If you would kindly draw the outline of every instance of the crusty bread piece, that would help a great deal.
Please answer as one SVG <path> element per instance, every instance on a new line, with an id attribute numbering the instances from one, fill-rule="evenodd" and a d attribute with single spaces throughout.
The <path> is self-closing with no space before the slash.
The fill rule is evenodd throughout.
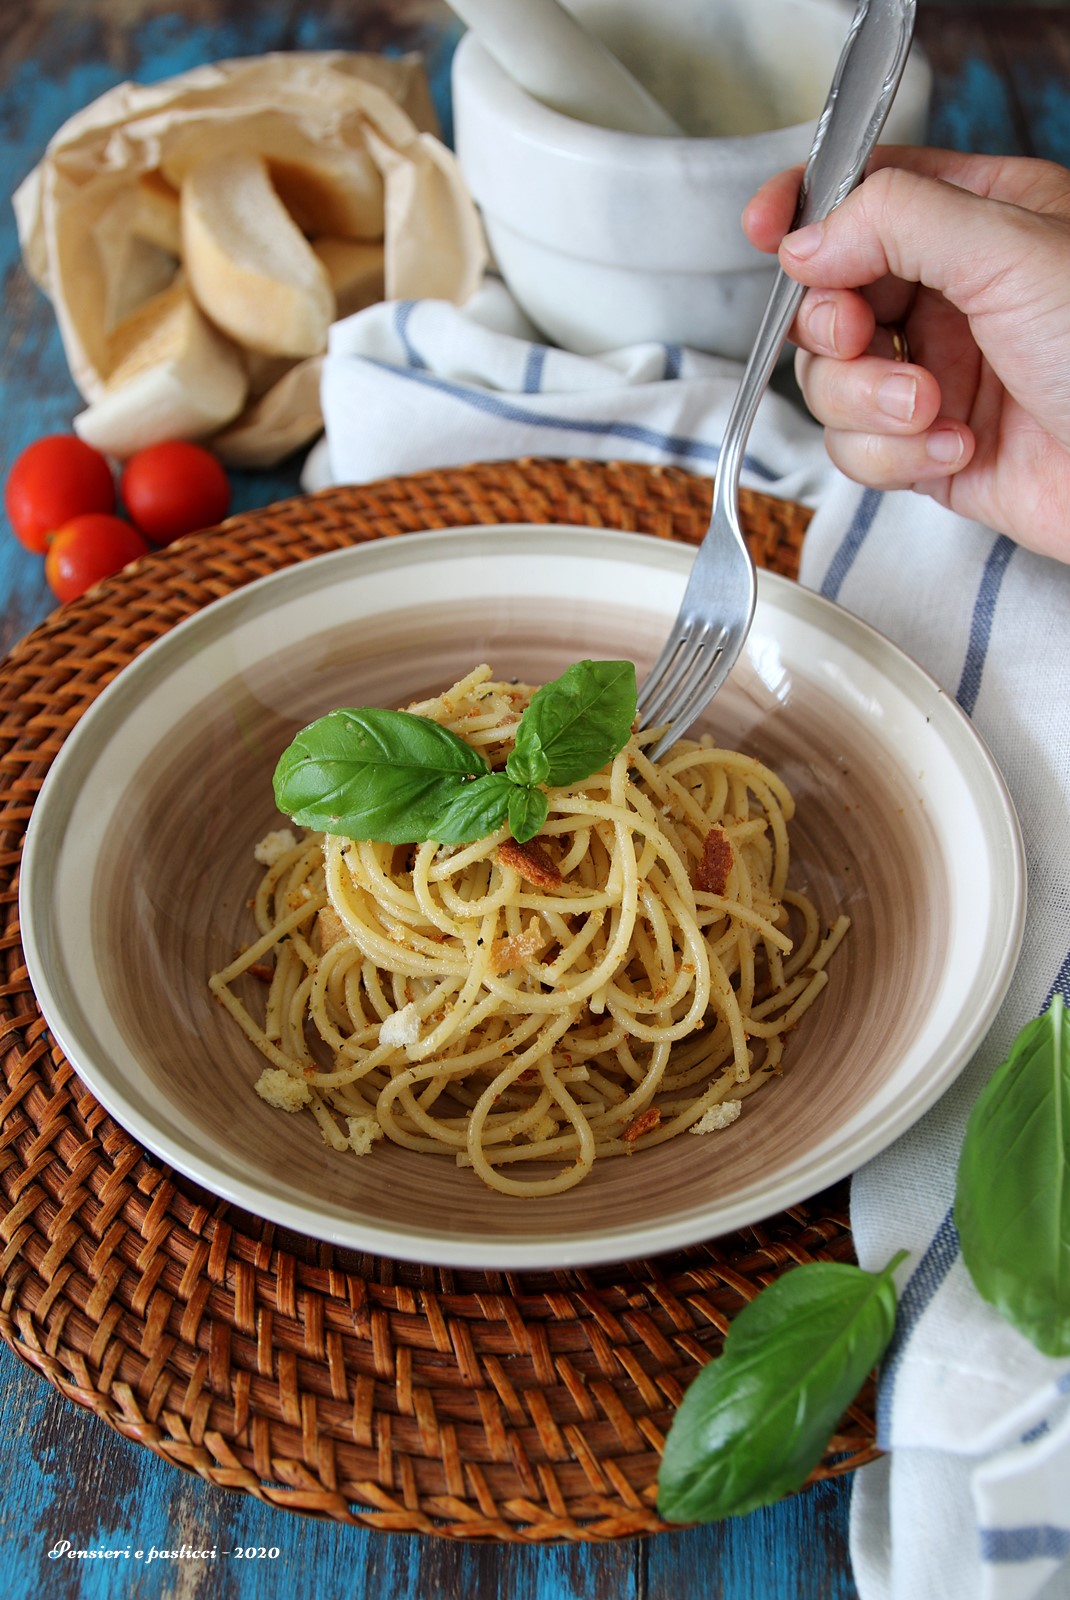
<path id="1" fill-rule="evenodd" d="M 327 272 L 280 200 L 261 156 L 238 150 L 196 165 L 183 181 L 181 195 L 183 261 L 194 297 L 215 324 L 240 344 L 272 355 L 311 356 L 324 350 L 335 307 Z"/>
<path id="2" fill-rule="evenodd" d="M 290 365 L 288 371 L 263 394 L 250 400 L 243 412 L 229 425 L 213 437 L 212 449 L 226 465 L 245 468 L 260 468 L 272 465 L 306 445 L 323 430 L 323 420 L 320 399 L 320 380 L 323 357 L 311 357 Z"/>
<path id="3" fill-rule="evenodd" d="M 322 152 L 315 162 L 267 156 L 269 175 L 279 197 L 297 225 L 306 236 L 327 234 L 353 240 L 377 240 L 384 236 L 384 183 L 380 170 L 366 150 L 352 148 L 341 154 Z"/>
<path id="4" fill-rule="evenodd" d="M 110 344 L 110 366 L 103 394 L 73 421 L 76 433 L 90 444 L 120 458 L 165 439 L 206 437 L 234 418 L 243 407 L 248 382 L 239 351 L 205 319 L 181 279 L 124 319 L 114 331 Z"/>
<path id="5" fill-rule="evenodd" d="M 157 169 L 142 173 L 138 178 L 135 189 L 136 207 L 131 223 L 131 231 L 140 238 L 177 257 L 181 256 L 180 201 L 178 192 Z"/>
<path id="6" fill-rule="evenodd" d="M 312 248 L 327 271 L 336 303 L 336 316 L 348 316 L 384 298 L 384 246 L 380 244 L 327 236 L 312 239 Z"/>
<path id="7" fill-rule="evenodd" d="M 384 298 L 384 250 L 382 244 L 322 236 L 311 241 L 313 250 L 327 271 L 335 299 L 337 317 L 346 317 Z M 294 357 L 270 355 L 245 348 L 243 358 L 248 380 L 247 412 L 251 410 L 252 402 L 269 393 L 297 364 Z M 240 416 L 236 425 L 240 429 L 244 421 Z"/>

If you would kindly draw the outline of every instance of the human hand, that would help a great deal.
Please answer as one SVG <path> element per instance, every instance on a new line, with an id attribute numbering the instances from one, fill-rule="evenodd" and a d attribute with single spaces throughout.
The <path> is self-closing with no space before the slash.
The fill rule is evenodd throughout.
<path id="1" fill-rule="evenodd" d="M 742 215 L 744 230 L 757 248 L 778 253 L 785 272 L 808 287 L 790 336 L 798 346 L 795 369 L 806 404 L 824 427 L 828 454 L 848 477 L 873 487 L 914 489 L 1045 554 L 1070 562 L 1070 172 L 1050 162 L 886 146 L 877 151 L 863 183 L 824 221 L 785 235 L 794 214 L 801 168 L 769 179 Z M 896 362 L 893 328 L 902 329 L 909 348 L 909 362 Z"/>

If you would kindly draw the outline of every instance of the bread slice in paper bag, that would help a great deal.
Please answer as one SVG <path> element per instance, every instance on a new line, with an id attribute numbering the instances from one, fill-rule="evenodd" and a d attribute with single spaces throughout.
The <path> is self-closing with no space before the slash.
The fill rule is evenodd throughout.
<path id="1" fill-rule="evenodd" d="M 248 379 L 240 350 L 206 319 L 180 275 L 167 289 L 154 296 L 119 323 L 112 335 L 109 371 L 104 386 L 74 422 L 78 435 L 97 448 L 121 458 L 166 438 L 200 439 L 210 436 L 241 413 L 248 392 Z"/>
<path id="2" fill-rule="evenodd" d="M 440 142 L 420 60 L 338 52 L 298 52 L 216 63 L 150 86 L 120 84 L 62 125 L 13 199 L 25 267 L 52 301 L 71 374 L 88 406 L 74 422 L 78 432 L 120 458 L 161 438 L 201 438 L 236 465 L 269 466 L 306 444 L 321 430 L 317 380 L 329 323 L 380 298 L 444 298 L 460 304 L 477 288 L 487 259 L 481 224 L 451 152 Z"/>

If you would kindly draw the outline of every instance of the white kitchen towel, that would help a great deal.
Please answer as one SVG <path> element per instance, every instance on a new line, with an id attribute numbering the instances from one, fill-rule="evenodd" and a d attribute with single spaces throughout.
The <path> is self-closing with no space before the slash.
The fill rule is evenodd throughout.
<path id="1" fill-rule="evenodd" d="M 380 303 L 332 327 L 320 386 L 326 433 L 309 457 L 303 481 L 307 489 L 331 482 L 354 482 L 431 468 L 533 455 L 650 461 L 713 472 L 721 431 L 738 384 L 738 365 L 664 344 L 647 344 L 589 359 L 541 344 L 500 281 L 492 277 L 463 308 L 436 301 Z M 789 401 L 772 393 L 765 398 L 750 439 L 742 478 L 749 486 L 812 504 L 830 471 L 816 427 Z"/>
<path id="2" fill-rule="evenodd" d="M 856 1475 L 852 1509 L 852 1560 L 862 1600 L 1070 1600 L 1070 1361 L 1045 1358 L 980 1300 L 962 1264 L 951 1214 L 956 1161 L 967 1111 L 1023 1024 L 1042 1010 L 1057 990 L 1070 1003 L 1070 571 L 908 492 L 881 494 L 852 485 L 829 466 L 818 429 L 791 400 L 770 393 L 763 401 L 748 447 L 744 482 L 817 507 L 804 546 L 801 580 L 879 627 L 931 672 L 971 717 L 1002 767 L 1023 824 L 1031 886 L 1024 949 L 1015 978 L 985 1044 L 957 1083 L 920 1124 L 854 1177 L 851 1218 L 862 1265 L 879 1268 L 901 1247 L 912 1253 L 897 1275 L 901 1307 L 878 1393 L 879 1436 L 888 1456 Z M 498 281 L 492 280 L 463 309 L 431 301 L 378 305 L 333 328 L 323 376 L 324 439 L 308 460 L 306 486 L 362 481 L 427 468 L 532 455 L 640 460 L 714 472 L 723 425 L 740 376 L 738 366 L 671 346 L 647 345 L 586 359 L 541 344 Z"/>
<path id="3" fill-rule="evenodd" d="M 902 1271 L 895 1337 L 883 1365 L 878 1402 L 878 1437 L 891 1459 L 859 1473 L 852 1501 L 852 1552 L 863 1600 L 1021 1600 L 1070 1596 L 1070 1361 L 1045 1358 L 979 1298 L 963 1265 L 952 1214 L 957 1159 L 966 1118 L 982 1086 L 1007 1053 L 1017 1031 L 1059 993 L 1070 1004 L 1070 567 L 1038 556 L 913 494 L 866 492 L 840 478 L 829 485 L 805 538 L 801 580 L 870 621 L 928 669 L 964 708 L 995 757 L 1012 792 L 1025 839 L 1030 901 L 1022 954 L 1007 997 L 984 1044 L 962 1076 L 921 1123 L 854 1176 L 851 1223 L 862 1265 L 881 1267 L 900 1246 L 912 1252 Z"/>

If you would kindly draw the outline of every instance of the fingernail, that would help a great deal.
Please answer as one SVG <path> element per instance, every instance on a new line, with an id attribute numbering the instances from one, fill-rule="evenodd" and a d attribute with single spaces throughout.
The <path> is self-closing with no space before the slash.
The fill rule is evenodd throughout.
<path id="1" fill-rule="evenodd" d="M 835 338 L 836 304 L 832 299 L 816 304 L 810 313 L 808 321 L 809 332 L 813 342 L 830 351 L 835 351 Z"/>
<path id="2" fill-rule="evenodd" d="M 887 415 L 898 420 L 910 421 L 914 415 L 917 393 L 917 380 L 907 373 L 896 373 L 887 377 L 879 386 L 876 397 L 881 410 Z"/>
<path id="3" fill-rule="evenodd" d="M 786 236 L 782 245 L 790 254 L 799 259 L 807 259 L 817 252 L 823 242 L 824 228 L 822 223 L 816 222 L 807 225 Z"/>
<path id="4" fill-rule="evenodd" d="M 961 458 L 964 452 L 964 442 L 960 433 L 954 429 L 942 429 L 929 434 L 926 443 L 927 453 L 930 459 L 942 465 L 950 466 L 956 464 Z"/>

